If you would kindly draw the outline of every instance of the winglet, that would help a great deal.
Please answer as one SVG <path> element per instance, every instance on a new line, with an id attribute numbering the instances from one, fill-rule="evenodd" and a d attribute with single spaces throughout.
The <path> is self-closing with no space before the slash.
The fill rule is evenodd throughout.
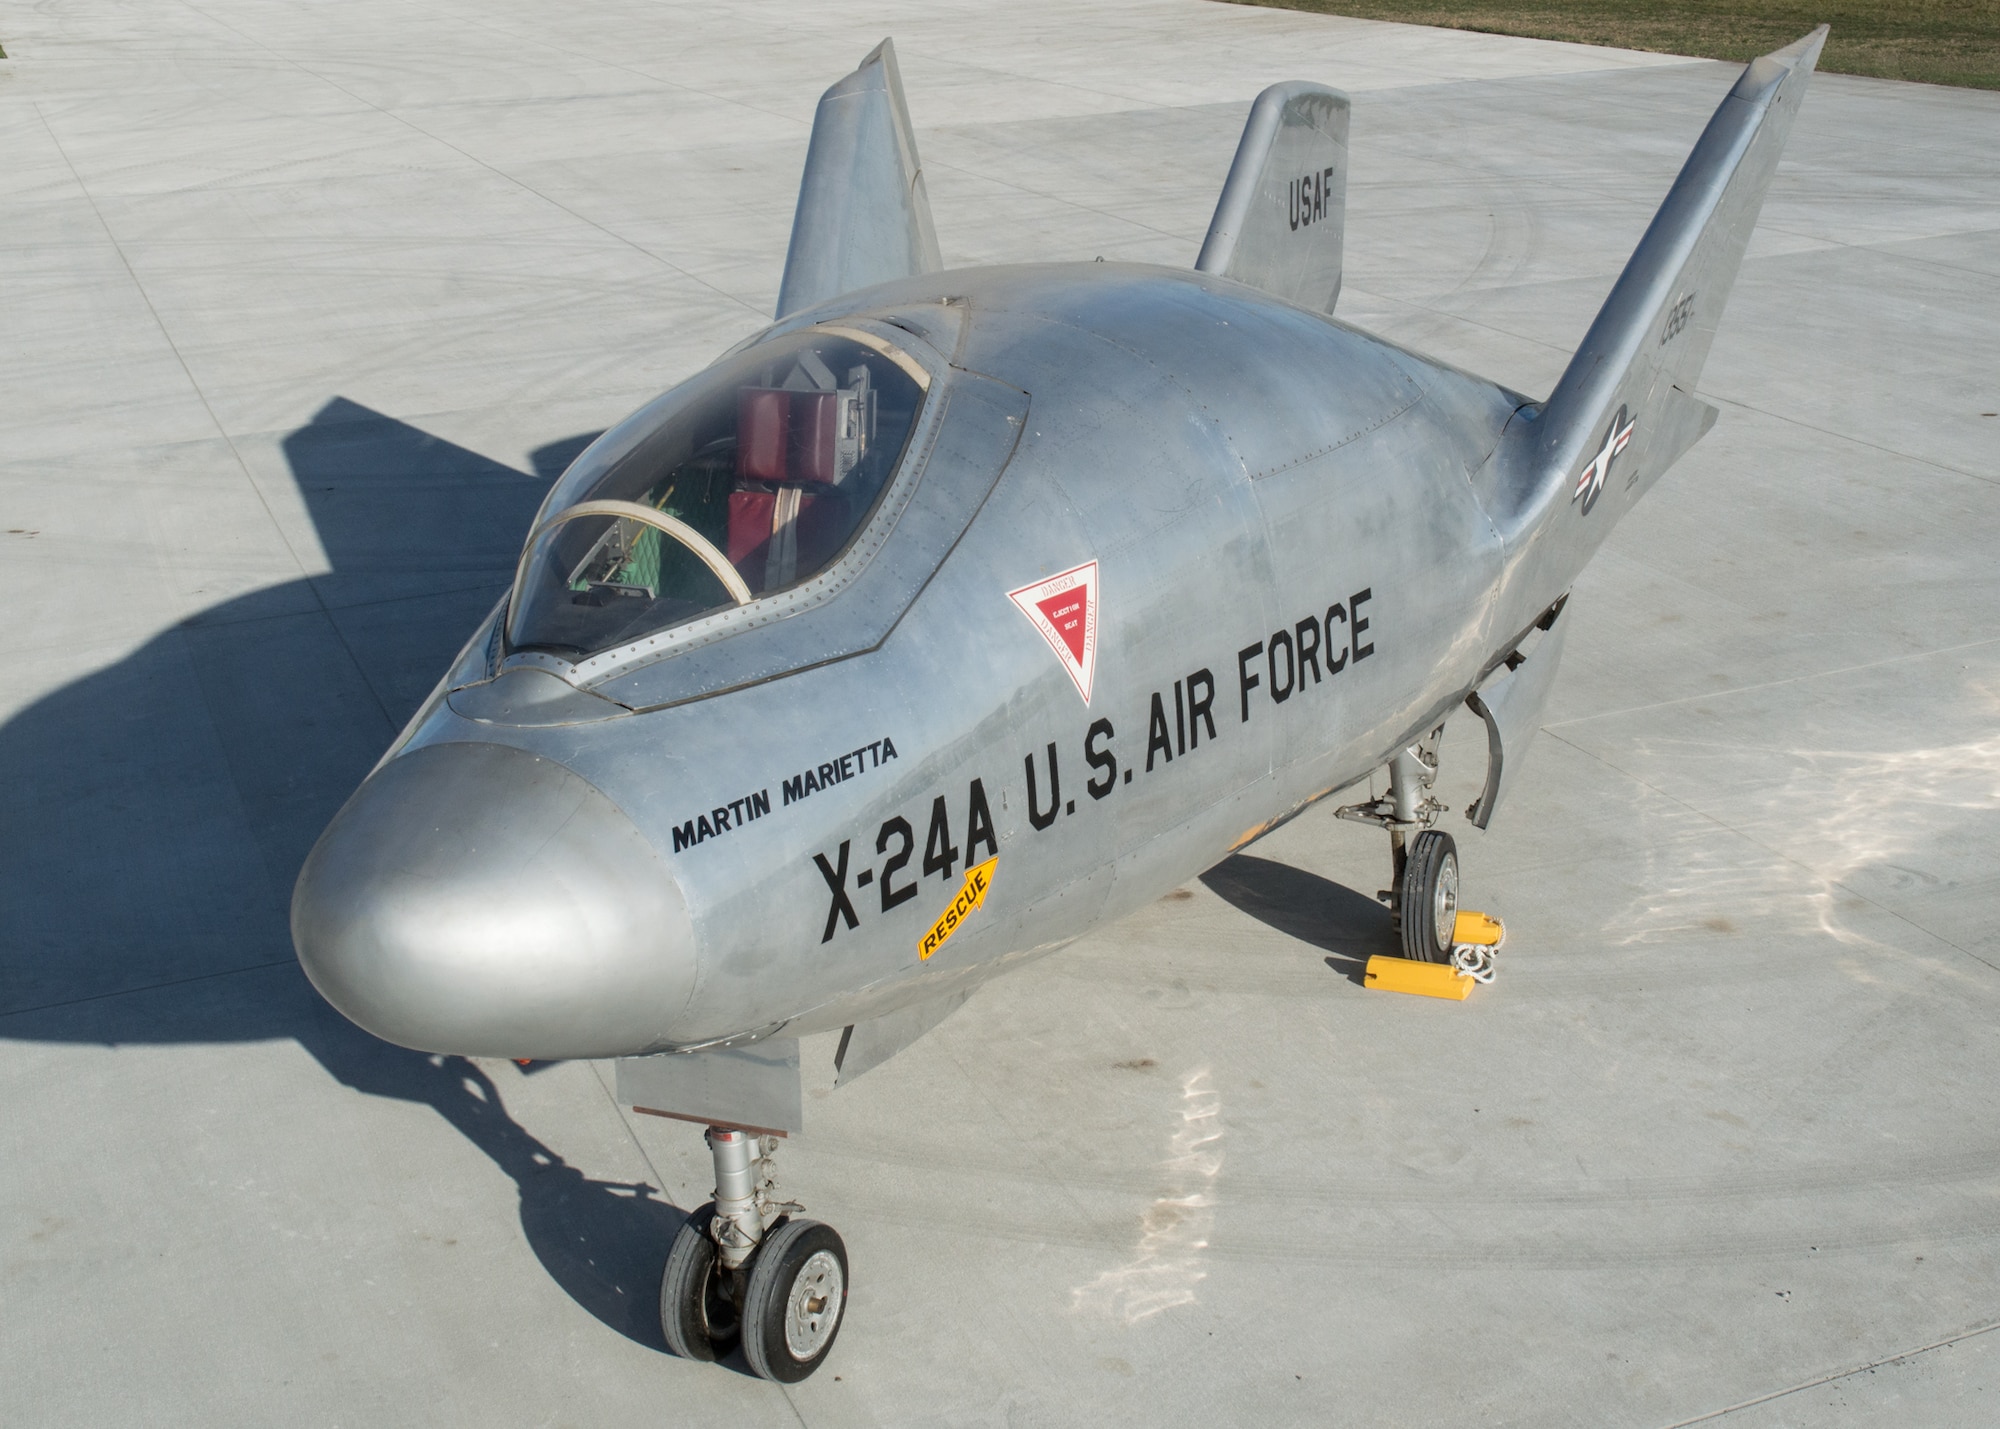
<path id="1" fill-rule="evenodd" d="M 1254 103 L 1195 268 L 1199 271 L 1230 277 L 1317 312 L 1332 312 L 1341 284 L 1350 100 L 1342 93 L 1317 84 L 1295 80 L 1268 87 Z"/>
<path id="2" fill-rule="evenodd" d="M 886 38 L 851 74 L 825 91 L 816 114 L 775 316 L 779 317 L 854 289 L 937 270 L 942 266 L 913 132 L 891 41 Z"/>

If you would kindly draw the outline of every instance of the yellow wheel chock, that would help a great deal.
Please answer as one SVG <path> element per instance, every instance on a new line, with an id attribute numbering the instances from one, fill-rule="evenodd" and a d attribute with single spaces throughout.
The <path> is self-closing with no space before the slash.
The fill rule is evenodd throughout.
<path id="1" fill-rule="evenodd" d="M 1369 957 L 1363 978 L 1366 987 L 1453 1000 L 1464 1000 L 1476 983 L 1490 982 L 1493 977 L 1493 955 L 1505 941 L 1505 930 L 1501 921 L 1481 912 L 1461 911 L 1456 914 L 1451 963 L 1431 963 L 1378 955 Z"/>
<path id="2" fill-rule="evenodd" d="M 1506 931 L 1500 920 L 1481 912 L 1462 910 L 1456 914 L 1453 942 L 1455 946 L 1467 944 L 1497 949 L 1504 941 Z"/>

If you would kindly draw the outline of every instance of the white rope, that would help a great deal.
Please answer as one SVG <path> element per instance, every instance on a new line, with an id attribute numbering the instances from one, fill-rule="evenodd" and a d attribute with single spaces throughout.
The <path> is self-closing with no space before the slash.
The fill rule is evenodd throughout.
<path id="1" fill-rule="evenodd" d="M 1452 947 L 1451 964 L 1460 972 L 1483 984 L 1492 983 L 1495 975 L 1493 948 L 1481 944 L 1461 943 Z"/>

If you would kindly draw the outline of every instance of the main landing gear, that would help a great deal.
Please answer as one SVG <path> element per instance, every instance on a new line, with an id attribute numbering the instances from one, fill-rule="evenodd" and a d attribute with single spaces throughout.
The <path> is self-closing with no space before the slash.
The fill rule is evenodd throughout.
<path id="1" fill-rule="evenodd" d="M 1398 752 L 1389 762 L 1390 792 L 1363 804 L 1345 806 L 1335 811 L 1338 817 L 1383 827 L 1390 835 L 1393 866 L 1392 886 L 1376 895 L 1388 905 L 1406 960 L 1452 964 L 1458 941 L 1459 864 L 1455 843 L 1450 835 L 1433 827 L 1445 806 L 1430 793 L 1438 772 L 1437 745 L 1442 733 L 1442 725 L 1423 740 Z"/>
<path id="2" fill-rule="evenodd" d="M 829 1226 L 800 1217 L 801 1205 L 775 1200 L 770 1160 L 777 1139 L 734 1128 L 710 1127 L 706 1135 L 714 1163 L 715 1199 L 691 1215 L 672 1243 L 661 1285 L 661 1322 L 668 1345 L 680 1357 L 708 1362 L 723 1357 L 740 1343 L 746 1363 L 759 1376 L 785 1384 L 802 1380 L 819 1367 L 833 1346 L 847 1301 L 848 1267 L 843 1242 Z"/>

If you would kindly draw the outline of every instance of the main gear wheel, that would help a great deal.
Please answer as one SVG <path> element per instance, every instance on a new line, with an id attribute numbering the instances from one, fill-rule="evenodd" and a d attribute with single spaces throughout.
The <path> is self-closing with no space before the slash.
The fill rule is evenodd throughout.
<path id="1" fill-rule="evenodd" d="M 1398 901 L 1403 956 L 1416 962 L 1449 963 L 1452 959 L 1458 911 L 1459 867 L 1455 844 L 1450 835 L 1435 829 L 1420 832 L 1409 846 L 1401 873 Z"/>

